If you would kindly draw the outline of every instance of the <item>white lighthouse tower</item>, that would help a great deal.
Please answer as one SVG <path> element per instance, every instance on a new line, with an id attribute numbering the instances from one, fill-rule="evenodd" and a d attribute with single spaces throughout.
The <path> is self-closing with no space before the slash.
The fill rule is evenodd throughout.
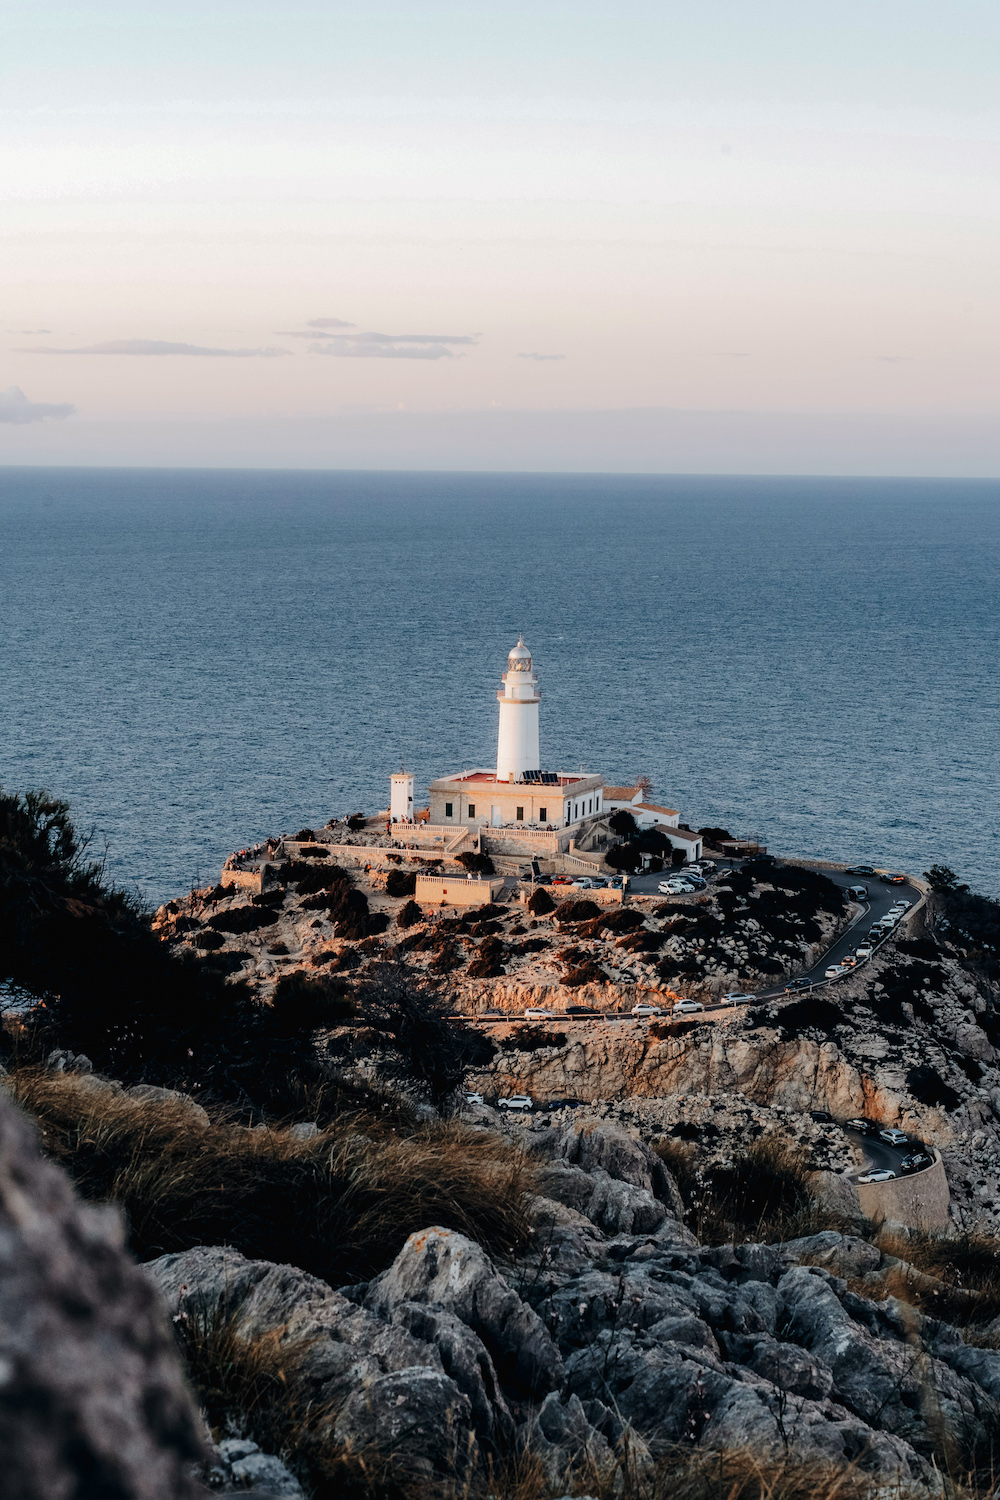
<path id="1" fill-rule="evenodd" d="M 499 711 L 498 751 L 496 775 L 497 782 L 513 782 L 521 779 L 526 772 L 540 771 L 539 732 L 539 704 L 541 695 L 530 654 L 521 635 L 518 642 L 508 655 L 508 671 L 502 675 L 504 687 L 498 691 Z"/>

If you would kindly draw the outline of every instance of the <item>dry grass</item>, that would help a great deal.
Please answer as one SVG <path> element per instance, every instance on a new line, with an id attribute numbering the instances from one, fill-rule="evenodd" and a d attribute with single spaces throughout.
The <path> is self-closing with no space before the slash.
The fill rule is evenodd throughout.
<path id="1" fill-rule="evenodd" d="M 915 1233 L 906 1238 L 881 1231 L 874 1240 L 881 1252 L 906 1264 L 889 1268 L 876 1278 L 863 1278 L 855 1288 L 867 1297 L 893 1297 L 929 1315 L 970 1331 L 982 1329 L 1000 1315 L 1000 1240 L 975 1232 L 950 1237 Z M 979 1341 L 994 1342 L 992 1334 Z"/>
<path id="2" fill-rule="evenodd" d="M 654 1148 L 675 1178 L 687 1208 L 686 1220 L 703 1244 L 751 1242 L 772 1243 L 811 1234 L 827 1228 L 847 1229 L 843 1216 L 820 1207 L 813 1196 L 810 1179 L 811 1167 L 804 1152 L 775 1131 L 747 1144 L 726 1166 L 699 1169 L 691 1146 L 665 1137 Z"/>
<path id="3" fill-rule="evenodd" d="M 184 1102 L 141 1102 L 80 1077 L 27 1068 L 7 1080 L 15 1096 L 40 1125 L 45 1151 L 67 1169 L 86 1199 L 119 1202 L 128 1216 L 131 1248 L 140 1260 L 205 1244 L 229 1244 L 249 1257 L 293 1264 L 336 1285 L 366 1279 L 389 1264 L 411 1232 L 437 1223 L 470 1235 L 495 1256 L 509 1257 L 525 1245 L 528 1232 L 522 1197 L 531 1184 L 531 1169 L 505 1139 L 452 1122 L 431 1122 L 403 1134 L 361 1113 L 340 1120 L 304 1141 L 289 1128 L 249 1128 L 218 1117 L 205 1126 Z"/>
<path id="4" fill-rule="evenodd" d="M 278 1455 L 288 1463 L 313 1500 L 412 1500 L 421 1493 L 401 1462 L 372 1454 L 355 1455 L 334 1442 L 330 1434 L 338 1409 L 312 1403 L 297 1380 L 297 1366 L 309 1343 L 283 1342 L 281 1329 L 250 1339 L 241 1337 L 230 1320 L 201 1323 L 184 1317 L 176 1324 L 178 1341 L 187 1376 L 203 1408 L 215 1441 L 232 1436 L 250 1436 L 266 1452 Z"/>

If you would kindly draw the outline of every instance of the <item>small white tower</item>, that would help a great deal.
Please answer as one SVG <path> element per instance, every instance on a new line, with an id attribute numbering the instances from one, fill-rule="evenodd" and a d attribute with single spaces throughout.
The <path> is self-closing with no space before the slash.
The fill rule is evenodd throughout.
<path id="1" fill-rule="evenodd" d="M 517 781 L 528 771 L 538 771 L 540 767 L 539 736 L 539 705 L 541 696 L 530 653 L 519 635 L 519 641 L 509 654 L 507 672 L 501 677 L 505 687 L 498 691 L 499 721 L 497 771 L 497 781 Z"/>
<path id="2" fill-rule="evenodd" d="M 412 822 L 414 814 L 414 775 L 405 772 L 393 773 L 390 778 L 390 817 L 391 821 Z"/>

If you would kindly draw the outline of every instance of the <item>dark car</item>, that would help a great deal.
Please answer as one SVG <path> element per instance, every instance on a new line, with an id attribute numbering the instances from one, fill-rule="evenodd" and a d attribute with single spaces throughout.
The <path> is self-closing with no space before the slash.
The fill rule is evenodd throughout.
<path id="1" fill-rule="evenodd" d="M 833 1116 L 828 1111 L 822 1110 L 814 1110 L 810 1112 L 810 1117 L 815 1123 L 831 1124 L 835 1123 Z"/>
<path id="2" fill-rule="evenodd" d="M 859 875 L 874 876 L 876 872 L 873 866 L 867 865 L 857 865 L 847 869 L 846 873 L 854 875 Z"/>
<path id="3" fill-rule="evenodd" d="M 812 983 L 808 977 L 803 976 L 790 980 L 785 987 L 785 993 L 791 993 L 810 988 Z"/>
<path id="4" fill-rule="evenodd" d="M 933 1158 L 927 1152 L 917 1152 L 904 1157 L 900 1163 L 900 1170 L 904 1175 L 922 1170 L 933 1165 Z"/>
<path id="5" fill-rule="evenodd" d="M 889 873 L 888 872 L 879 876 L 880 882 L 891 885 L 906 884 L 906 879 L 905 875 L 898 873 Z"/>
<path id="6" fill-rule="evenodd" d="M 767 854 L 764 854 L 751 857 L 745 861 L 743 869 L 753 869 L 763 867 L 772 867 L 777 865 L 778 861 L 774 856 Z"/>
<path id="7" fill-rule="evenodd" d="M 568 1016 L 590 1016 L 600 1014 L 595 1008 L 586 1006 L 567 1006 L 564 1013 Z"/>
<path id="8" fill-rule="evenodd" d="M 843 1129 L 855 1131 L 865 1136 L 873 1136 L 879 1133 L 880 1127 L 878 1123 L 860 1117 L 845 1121 Z"/>

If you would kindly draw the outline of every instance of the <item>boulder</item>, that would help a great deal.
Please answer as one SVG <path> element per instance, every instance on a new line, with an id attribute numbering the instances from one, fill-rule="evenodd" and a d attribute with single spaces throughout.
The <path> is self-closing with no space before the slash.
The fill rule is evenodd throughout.
<path id="1" fill-rule="evenodd" d="M 394 1461 L 416 1479 L 431 1479 L 445 1475 L 464 1481 L 477 1457 L 470 1401 L 445 1374 L 422 1366 L 390 1372 L 365 1382 L 348 1397 L 332 1428 L 333 1439 L 352 1453 L 373 1453 Z"/>
<path id="2" fill-rule="evenodd" d="M 584 1122 L 569 1126 L 558 1142 L 557 1155 L 567 1162 L 589 1172 L 598 1167 L 611 1178 L 644 1190 L 665 1204 L 672 1217 L 683 1217 L 684 1206 L 675 1182 L 662 1161 L 646 1144 L 635 1139 L 622 1129 L 605 1123 Z"/>
<path id="3" fill-rule="evenodd" d="M 429 1303 L 451 1313 L 476 1333 L 489 1352 L 504 1386 L 524 1395 L 544 1395 L 558 1385 L 563 1375 L 560 1354 L 537 1314 L 514 1291 L 479 1245 L 451 1229 L 435 1227 L 411 1235 L 391 1266 L 371 1283 L 365 1304 L 386 1314 L 399 1302 Z"/>
<path id="4" fill-rule="evenodd" d="M 781 1243 L 779 1249 L 788 1263 L 806 1263 L 822 1267 L 844 1279 L 863 1276 L 877 1269 L 882 1259 L 881 1252 L 866 1240 L 832 1231 L 824 1231 L 813 1235 Z"/>
<path id="5" fill-rule="evenodd" d="M 288 1360 L 283 1373 L 290 1395 L 311 1409 L 335 1411 L 334 1437 L 355 1452 L 393 1460 L 419 1478 L 462 1478 L 477 1447 L 477 1428 L 489 1439 L 503 1435 L 511 1421 L 504 1405 L 490 1412 L 490 1397 L 499 1385 L 485 1350 L 462 1325 L 431 1308 L 398 1308 L 398 1317 L 381 1318 L 354 1299 L 293 1267 L 251 1261 L 226 1247 L 210 1247 L 159 1258 L 148 1266 L 175 1319 L 200 1319 L 212 1326 L 228 1322 L 235 1334 L 251 1345 L 266 1336 L 276 1337 Z"/>
<path id="6" fill-rule="evenodd" d="M 26 1500 L 63 1500 L 67 1496 L 106 1495 L 121 1500 L 192 1500 L 200 1491 L 188 1475 L 189 1465 L 206 1457 L 205 1438 L 182 1376 L 171 1330 L 154 1287 L 123 1251 L 120 1216 L 79 1203 L 64 1172 L 42 1158 L 33 1128 L 5 1096 L 0 1095 L 0 1447 L 3 1457 L 2 1492 Z"/>

